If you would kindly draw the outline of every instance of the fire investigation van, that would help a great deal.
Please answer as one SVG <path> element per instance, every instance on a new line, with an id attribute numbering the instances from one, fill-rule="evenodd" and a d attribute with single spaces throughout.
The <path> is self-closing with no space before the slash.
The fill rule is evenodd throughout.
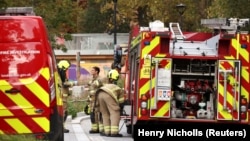
<path id="1" fill-rule="evenodd" d="M 7 134 L 20 135 L 29 135 L 33 136 L 37 139 L 55 141 L 64 141 L 63 123 L 63 119 L 62 96 L 59 89 L 61 81 L 57 72 L 57 68 L 55 56 L 49 41 L 47 30 L 42 18 L 34 15 L 33 8 L 31 7 L 12 7 L 5 10 L 1 9 L 0 22 L 0 134 L 3 135 Z"/>
<path id="2" fill-rule="evenodd" d="M 125 91 L 126 91 L 129 104 L 124 107 L 127 128 L 127 132 L 134 134 L 139 132 L 134 130 L 136 125 L 145 125 L 150 128 L 150 126 L 166 124 L 166 129 L 169 123 L 177 128 L 180 123 L 190 127 L 199 123 L 200 126 L 207 125 L 245 125 L 250 126 L 250 103 L 249 105 L 250 93 L 250 34 L 239 30 L 242 27 L 249 25 L 249 19 L 223 18 L 213 19 L 202 19 L 201 24 L 210 28 L 213 32 L 183 32 L 180 27 L 179 23 L 169 23 L 169 27 L 165 27 L 164 23 L 160 21 L 149 22 L 149 27 L 142 27 L 136 26 L 131 33 L 128 48 L 125 67 L 126 75 Z"/>

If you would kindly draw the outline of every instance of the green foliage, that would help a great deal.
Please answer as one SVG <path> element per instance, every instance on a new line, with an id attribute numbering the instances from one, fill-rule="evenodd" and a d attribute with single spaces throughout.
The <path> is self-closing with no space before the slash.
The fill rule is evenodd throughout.
<path id="1" fill-rule="evenodd" d="M 56 50 L 62 50 L 63 52 L 67 52 L 68 50 L 66 46 L 64 45 L 59 45 L 55 43 L 52 43 L 52 48 Z"/>
<path id="2" fill-rule="evenodd" d="M 90 5 L 86 8 L 84 13 L 82 13 L 81 19 L 82 19 L 80 23 L 81 26 L 80 27 L 81 31 L 85 33 L 100 33 L 104 31 L 106 27 L 104 26 L 99 26 L 101 25 L 105 25 L 105 20 L 100 11 L 100 3 L 97 2 L 93 0 L 88 0 L 88 5 Z"/>
<path id="3" fill-rule="evenodd" d="M 72 40 L 72 35 L 70 34 L 64 34 L 64 39 L 67 41 Z"/>
<path id="4" fill-rule="evenodd" d="M 217 0 L 213 0 L 213 2 L 211 6 L 207 9 L 208 17 L 216 18 L 218 17 L 229 18 L 233 17 L 234 18 L 249 18 L 250 12 L 249 8 L 250 4 L 249 0 Z"/>
<path id="5" fill-rule="evenodd" d="M 33 136 L 21 135 L 0 135 L 0 141 L 36 141 L 36 140 Z"/>
<path id="6" fill-rule="evenodd" d="M 67 52 L 68 49 L 67 48 L 65 44 L 66 41 L 72 40 L 72 35 L 70 34 L 65 33 L 67 34 L 65 34 L 61 33 L 59 34 L 55 34 L 54 36 L 50 36 L 51 44 L 53 49 L 59 50 L 59 49 L 63 51 L 63 52 Z M 64 40 L 63 42 L 57 42 L 57 39 Z"/>
<path id="7" fill-rule="evenodd" d="M 77 103 L 72 102 L 68 102 L 68 109 L 67 107 L 68 113 L 70 116 L 71 114 L 73 119 L 74 118 L 77 116 L 77 112 L 80 112 L 75 108 L 79 107 L 75 104 Z"/>
<path id="8" fill-rule="evenodd" d="M 7 6 L 7 4 L 5 0 L 0 0 L 0 8 L 6 8 Z"/>
<path id="9" fill-rule="evenodd" d="M 207 12 L 209 18 L 250 18 L 250 9 L 249 11 L 250 4 L 249 0 L 213 0 L 213 1 L 210 7 L 208 7 Z M 247 26 L 241 29 L 242 30 L 246 31 L 250 31 L 250 25 Z"/>
<path id="10" fill-rule="evenodd" d="M 73 95 L 72 91 L 70 91 L 70 95 L 67 100 L 67 110 L 69 115 L 72 115 L 72 118 L 75 118 L 77 115 L 77 113 L 82 112 L 83 112 L 85 107 L 87 103 L 87 100 L 88 92 L 86 89 L 84 92 L 79 95 L 81 96 L 75 97 L 74 94 Z M 80 85 L 85 85 L 85 82 L 86 84 L 89 80 L 87 77 L 85 80 L 84 78 L 84 82 Z"/>
<path id="11" fill-rule="evenodd" d="M 166 27 L 170 22 L 179 22 L 182 17 L 182 29 L 189 31 L 199 31 L 204 28 L 200 25 L 200 19 L 213 18 L 229 18 L 233 17 L 240 18 L 249 18 L 250 12 L 249 7 L 250 5 L 249 0 L 186 0 L 179 1 L 173 0 L 118 0 L 117 5 L 116 20 L 117 18 L 117 32 L 121 33 L 125 33 L 130 31 L 129 25 L 132 20 L 134 15 L 133 11 L 137 10 L 141 11 L 138 18 L 140 26 L 148 26 L 148 23 L 155 20 L 160 20 L 164 22 Z M 44 18 L 48 28 L 49 34 L 53 35 L 60 32 L 63 33 L 100 33 L 112 31 L 114 27 L 114 4 L 112 0 L 89 0 L 85 3 L 78 3 L 78 1 L 68 0 L 24 0 L 20 1 L 12 0 L 0 0 L 0 6 L 8 5 L 9 7 L 14 6 L 33 6 L 36 14 L 41 16 Z M 177 11 L 176 5 L 180 3 L 180 2 L 186 5 L 186 11 L 181 18 Z"/>
<path id="12" fill-rule="evenodd" d="M 69 115 L 72 115 L 72 118 L 75 118 L 77 115 L 77 113 L 82 112 L 83 112 L 86 105 L 87 104 L 86 100 L 87 99 L 83 97 L 77 98 L 75 98 L 72 96 L 68 98 L 67 105 L 67 110 Z"/>
<path id="13" fill-rule="evenodd" d="M 77 113 L 82 112 L 83 112 L 84 109 L 87 103 L 88 102 L 82 101 L 68 101 L 68 107 L 67 111 L 68 109 L 68 114 L 73 116 L 71 117 L 74 118 L 77 116 Z"/>
<path id="14" fill-rule="evenodd" d="M 77 31 L 77 19 L 80 9 L 76 1 L 68 0 L 45 0 L 47 1 L 41 0 L 24 0 L 20 1 L 12 0 L 7 0 L 9 1 L 5 1 L 8 7 L 20 7 L 33 6 L 36 14 L 40 16 L 44 19 L 48 29 L 51 42 L 53 48 L 56 49 L 60 49 L 64 52 L 67 52 L 68 49 L 66 48 L 65 44 L 57 44 L 55 41 L 54 37 L 59 35 L 57 34 L 60 33 L 64 34 L 64 37 L 65 41 L 72 40 L 71 33 L 76 33 Z"/>
<path id="15" fill-rule="evenodd" d="M 123 20 L 127 21 L 129 22 L 124 22 L 128 25 L 130 21 L 135 20 L 132 18 L 136 16 L 134 11 L 138 11 L 138 21 L 140 26 L 149 26 L 149 22 L 151 22 L 155 20 L 160 20 L 164 22 L 166 27 L 167 25 L 168 27 L 169 22 L 179 22 L 181 17 L 180 16 L 178 12 L 177 13 L 176 5 L 180 3 L 180 1 L 172 0 L 149 0 L 145 1 L 139 0 L 118 0 L 117 4 L 118 16 L 118 27 L 124 27 L 123 26 Z M 194 0 L 182 0 L 181 2 L 185 4 L 186 6 L 186 10 L 182 18 L 183 27 L 182 28 L 183 30 L 194 31 L 199 29 L 200 23 L 200 19 L 202 18 L 206 18 L 206 13 L 204 9 L 207 9 L 209 6 L 211 4 L 206 1 L 208 0 L 202 0 L 198 1 Z M 110 0 L 106 2 L 102 8 L 103 13 L 113 8 L 113 4 L 112 0 Z M 126 26 L 127 30 L 128 31 L 129 31 L 128 26 Z M 119 18 L 120 17 L 126 17 L 124 18 Z M 120 28 L 119 29 L 118 31 L 120 31 Z M 111 23 L 112 25 L 112 20 Z"/>
<path id="16" fill-rule="evenodd" d="M 76 1 L 68 0 L 51 0 L 49 1 L 42 1 L 36 4 L 35 11 L 37 14 L 38 15 L 42 16 L 45 20 L 47 25 L 48 25 L 49 31 L 51 33 L 55 33 L 59 32 L 66 33 L 76 33 L 77 31 L 77 18 L 81 9 L 79 8 L 77 3 Z"/>

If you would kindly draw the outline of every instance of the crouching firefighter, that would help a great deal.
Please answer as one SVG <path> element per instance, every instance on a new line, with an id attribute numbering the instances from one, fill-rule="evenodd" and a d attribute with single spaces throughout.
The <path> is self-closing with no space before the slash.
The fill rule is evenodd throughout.
<path id="1" fill-rule="evenodd" d="M 121 66 L 120 64 L 116 64 L 112 63 L 111 68 L 113 69 L 109 71 L 108 76 L 109 83 L 115 84 L 116 85 L 122 89 L 125 87 L 123 86 L 122 81 L 120 76 L 121 70 Z M 127 102 L 126 100 L 124 103 L 120 103 L 120 112 L 122 116 L 124 113 L 124 106 L 125 102 Z"/>
<path id="2" fill-rule="evenodd" d="M 104 131 L 100 133 L 100 134 L 104 136 L 117 137 L 122 137 L 123 135 L 119 133 L 120 113 L 120 104 L 123 103 L 124 103 L 124 93 L 122 89 L 111 81 L 110 80 L 112 79 L 109 79 L 109 84 L 106 84 L 102 87 L 96 92 L 98 104 L 99 109 L 102 115 L 102 120 L 104 128 Z"/>
<path id="3" fill-rule="evenodd" d="M 63 103 L 64 119 L 64 124 L 66 120 L 68 115 L 67 106 L 67 99 L 70 94 L 69 89 L 70 86 L 71 88 L 74 84 L 75 83 L 68 82 L 66 72 L 70 66 L 72 64 L 67 60 L 61 60 L 57 65 L 59 74 L 61 79 L 62 83 L 61 91 L 63 96 Z M 64 133 L 68 133 L 70 131 L 64 127 Z"/>

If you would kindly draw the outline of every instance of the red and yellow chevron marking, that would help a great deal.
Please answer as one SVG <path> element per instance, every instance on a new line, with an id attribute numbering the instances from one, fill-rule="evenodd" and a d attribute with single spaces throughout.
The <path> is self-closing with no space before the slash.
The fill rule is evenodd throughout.
<path id="1" fill-rule="evenodd" d="M 239 93 L 238 89 L 234 91 L 234 84 L 240 81 L 236 78 L 233 73 L 235 68 L 234 61 L 227 60 L 225 61 L 220 61 L 219 64 L 219 69 L 223 71 L 230 70 L 233 72 L 229 73 L 226 74 L 222 72 L 220 74 L 219 72 L 218 87 L 218 102 L 217 109 L 218 111 L 217 118 L 221 120 L 238 120 L 239 118 Z M 227 82 L 226 91 L 225 93 L 224 88 L 225 88 L 224 83 L 224 75 L 227 75 L 227 80 L 225 81 L 229 80 L 229 82 Z M 224 103 L 225 97 L 226 99 L 226 108 L 224 107 Z M 233 110 L 233 106 L 235 106 L 236 110 Z M 226 97 L 224 95 L 226 92 Z"/>
<path id="2" fill-rule="evenodd" d="M 241 60 L 242 67 L 241 70 L 241 90 L 240 94 L 245 98 L 246 98 L 249 103 L 250 101 L 250 93 L 249 95 L 250 87 L 250 83 L 249 79 L 250 69 L 249 70 L 250 62 L 249 58 L 250 56 L 250 47 L 249 49 L 250 43 L 249 39 L 250 35 L 248 34 L 238 34 L 237 37 L 237 39 L 233 39 L 232 42 L 232 51 L 237 53 L 232 55 L 237 59 Z M 246 49 L 241 47 L 241 44 L 245 43 L 249 46 Z M 243 38 L 247 39 L 245 41 L 241 41 L 240 39 L 244 39 Z M 249 119 L 249 112 L 247 115 L 247 119 Z M 249 120 L 248 122 L 250 122 Z"/>
<path id="3" fill-rule="evenodd" d="M 153 110 L 151 110 L 151 116 L 154 117 L 170 117 L 170 102 L 168 101 L 157 101 L 157 103 L 154 103 L 155 101 L 156 94 L 154 92 L 155 88 L 155 84 L 153 88 L 152 86 L 153 97 L 154 96 L 152 100 L 151 98 L 151 102 L 150 100 L 151 105 L 156 104 L 157 106 L 157 108 Z M 159 61 L 162 69 L 163 68 L 169 70 L 171 70 L 171 60 L 165 60 L 159 59 Z M 156 77 L 154 73 L 152 75 L 154 76 L 152 76 L 155 80 L 155 76 Z M 155 72 L 155 68 L 153 68 L 152 72 Z M 153 83 L 155 82 L 154 80 Z"/>
<path id="4" fill-rule="evenodd" d="M 18 88 L 21 92 L 14 94 L 6 94 L 5 91 L 16 87 L 6 80 L 0 80 L 1 87 L 0 90 L 0 98 L 1 96 L 0 103 L 0 133 L 3 134 L 12 133 L 16 133 L 18 134 L 25 133 L 48 132 L 50 129 L 50 123 L 49 118 L 50 112 L 50 98 L 48 81 L 49 81 L 49 68 L 44 68 L 39 71 L 39 76 L 35 79 L 36 78 L 19 79 L 18 84 L 19 82 Z M 44 111 L 41 113 L 36 113 L 35 111 L 40 109 Z"/>
<path id="5" fill-rule="evenodd" d="M 58 88 L 60 87 L 55 87 L 56 89 L 56 100 L 57 98 L 56 102 L 57 100 L 57 105 L 61 107 L 59 108 L 64 108 L 62 107 L 63 105 L 63 101 L 62 97 L 63 97 L 60 89 Z M 55 81 L 57 81 L 56 84 L 61 84 L 62 83 L 60 77 L 58 73 L 54 73 L 55 77 Z"/>
<path id="6" fill-rule="evenodd" d="M 150 71 L 150 69 L 152 69 L 151 72 L 152 72 L 156 71 L 154 70 L 155 68 L 150 65 L 152 64 L 149 64 L 150 66 L 144 64 L 140 64 L 140 69 L 139 92 L 139 97 L 141 97 L 141 95 L 150 93 L 150 87 L 152 88 L 151 93 L 152 91 L 152 97 L 147 101 L 151 104 L 149 105 L 155 104 L 153 103 L 155 100 L 154 92 L 155 86 L 155 78 L 154 73 L 151 74 L 153 75 L 150 79 L 150 75 L 146 76 L 145 75 L 143 71 L 145 71 L 145 67 L 148 67 Z M 144 62 L 145 56 L 149 55 L 152 57 L 157 57 L 161 58 L 166 57 L 166 54 L 159 54 L 160 48 L 159 44 L 160 42 L 160 37 L 156 36 L 151 40 L 149 45 L 145 46 L 142 45 L 141 55 L 140 62 Z M 157 104 L 157 110 L 151 110 L 151 115 L 155 117 L 165 117 L 170 115 L 169 108 L 170 110 L 170 102 L 166 102 L 160 101 Z M 171 66 L 171 62 L 169 62 L 165 60 L 159 59 L 159 62 L 161 62 L 161 67 L 168 68 Z M 142 40 L 141 42 L 147 41 L 149 40 L 144 37 L 148 34 L 144 32 L 141 36 L 142 36 Z M 141 118 L 141 115 L 139 114 L 138 118 Z"/>
<path id="7" fill-rule="evenodd" d="M 250 45 L 249 38 L 250 40 L 249 35 L 242 35 L 238 34 L 236 39 L 232 39 L 230 52 L 231 56 L 225 56 L 225 59 L 239 59 L 241 62 L 241 75 L 240 79 L 241 83 L 240 90 L 240 95 L 246 98 L 249 103 L 249 101 L 250 81 L 249 76 L 250 72 L 249 65 L 250 67 L 249 55 L 250 51 L 249 47 Z M 246 39 L 245 42 L 248 46 L 247 48 L 242 48 L 241 45 L 242 44 L 240 40 L 241 38 L 245 38 Z M 250 121 L 246 121 L 249 119 L 249 114 L 248 112 L 247 117 L 245 122 L 250 122 Z"/>

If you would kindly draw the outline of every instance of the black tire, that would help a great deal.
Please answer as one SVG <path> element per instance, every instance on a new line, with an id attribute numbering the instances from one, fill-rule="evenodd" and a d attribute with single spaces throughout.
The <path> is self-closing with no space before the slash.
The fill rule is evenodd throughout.
<path id="1" fill-rule="evenodd" d="M 50 126 L 51 132 L 50 130 L 49 139 L 51 141 L 64 141 L 64 119 L 62 115 L 59 115 L 58 111 L 56 106 L 55 105 L 54 110 L 55 112 L 51 115 L 50 124 L 51 122 Z"/>

